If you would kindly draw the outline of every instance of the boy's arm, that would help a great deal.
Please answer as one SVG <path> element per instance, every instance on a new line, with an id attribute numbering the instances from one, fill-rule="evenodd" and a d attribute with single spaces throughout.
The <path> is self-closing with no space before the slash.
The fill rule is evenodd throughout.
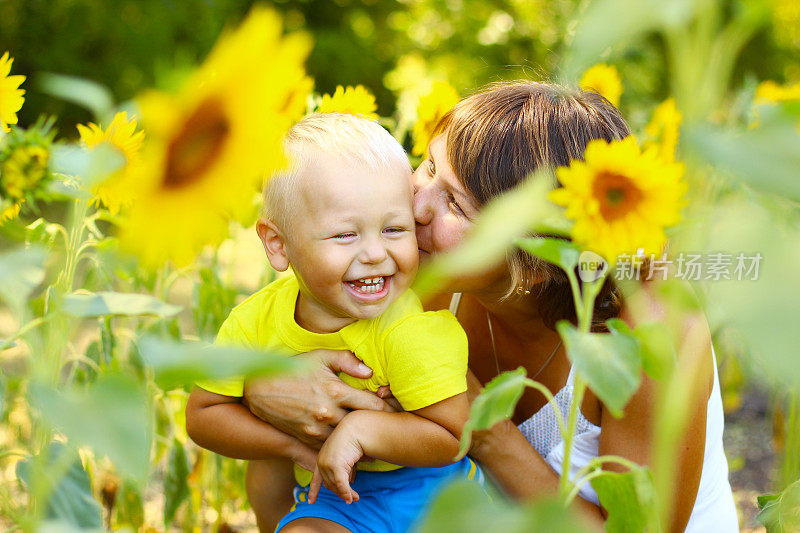
<path id="1" fill-rule="evenodd" d="M 466 393 L 462 393 L 413 412 L 392 413 L 373 411 L 354 411 L 345 416 L 330 436 L 319 452 L 308 501 L 313 502 L 322 482 L 348 503 L 358 500 L 358 495 L 349 485 L 352 470 L 357 462 L 364 456 L 407 467 L 437 467 L 451 464 L 457 454 L 462 428 L 468 417 L 469 408 Z"/>
<path id="2" fill-rule="evenodd" d="M 191 439 L 200 446 L 216 453 L 232 458 L 252 460 L 274 457 L 281 457 L 291 460 L 306 469 L 313 469 L 316 458 L 316 452 L 295 438 L 287 435 L 254 416 L 241 402 L 241 398 L 216 394 L 195 386 L 190 395 L 186 409 L 186 430 Z"/>

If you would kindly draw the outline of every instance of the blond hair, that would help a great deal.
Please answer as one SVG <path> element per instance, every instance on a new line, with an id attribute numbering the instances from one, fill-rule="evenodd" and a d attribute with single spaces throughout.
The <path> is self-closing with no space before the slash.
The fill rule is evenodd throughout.
<path id="1" fill-rule="evenodd" d="M 273 174 L 265 184 L 263 192 L 263 216 L 271 220 L 286 232 L 293 218 L 302 212 L 299 191 L 304 176 L 307 172 L 311 162 L 323 157 L 346 161 L 360 165 L 378 173 L 402 170 L 410 175 L 411 167 L 405 151 L 389 132 L 373 120 L 349 114 L 335 113 L 315 113 L 307 116 L 292 127 L 284 139 L 284 150 L 289 161 L 288 167 Z"/>

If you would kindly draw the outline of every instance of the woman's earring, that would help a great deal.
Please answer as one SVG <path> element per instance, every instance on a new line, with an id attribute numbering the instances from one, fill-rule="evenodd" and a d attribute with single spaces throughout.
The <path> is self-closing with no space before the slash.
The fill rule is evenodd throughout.
<path id="1" fill-rule="evenodd" d="M 516 292 L 518 295 L 525 296 L 529 295 L 531 292 L 528 288 L 527 280 L 524 277 L 521 281 L 521 284 L 517 287 Z"/>

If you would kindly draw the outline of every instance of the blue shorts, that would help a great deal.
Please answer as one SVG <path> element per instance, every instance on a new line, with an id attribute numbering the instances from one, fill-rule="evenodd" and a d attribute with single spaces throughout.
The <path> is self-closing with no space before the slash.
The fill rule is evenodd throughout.
<path id="1" fill-rule="evenodd" d="M 451 481 L 464 478 L 485 484 L 483 474 L 475 462 L 467 457 L 454 464 L 437 468 L 404 468 L 387 472 L 358 471 L 351 486 L 359 495 L 359 501 L 347 504 L 338 496 L 323 486 L 314 505 L 307 502 L 309 488 L 297 485 L 294 490 L 295 506 L 279 523 L 276 529 L 277 533 L 290 522 L 299 518 L 312 517 L 327 519 L 348 528 L 352 533 L 404 533 L 411 530 L 425 514 L 429 505 L 441 489 Z"/>

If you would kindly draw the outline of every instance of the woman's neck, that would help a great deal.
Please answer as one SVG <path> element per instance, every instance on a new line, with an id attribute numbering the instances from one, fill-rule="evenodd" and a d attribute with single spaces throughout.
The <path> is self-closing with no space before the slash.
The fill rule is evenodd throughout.
<path id="1" fill-rule="evenodd" d="M 559 335 L 546 325 L 540 311 L 539 303 L 535 293 L 522 296 L 515 294 L 505 298 L 507 289 L 501 290 L 496 287 L 471 294 L 489 314 L 492 321 L 502 328 L 504 334 L 512 337 L 523 344 L 546 342 L 547 343 Z"/>

